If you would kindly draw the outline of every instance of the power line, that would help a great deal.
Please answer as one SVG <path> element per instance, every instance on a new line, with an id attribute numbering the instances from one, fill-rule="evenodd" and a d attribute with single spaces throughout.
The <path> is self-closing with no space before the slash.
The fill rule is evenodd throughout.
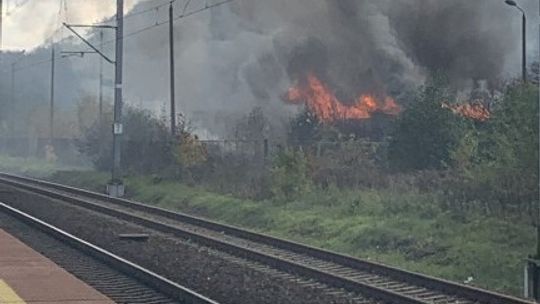
<path id="1" fill-rule="evenodd" d="M 202 8 L 192 11 L 186 14 L 182 14 L 174 18 L 174 21 L 180 20 L 204 11 L 212 8 L 217 7 L 234 1 L 236 0 L 226 0 L 213 4 L 209 5 L 207 4 Z M 141 33 L 160 26 L 168 23 L 168 21 L 162 21 L 153 25 L 142 28 L 133 32 L 127 34 L 120 38 L 124 39 Z M 109 40 L 105 42 L 103 43 L 106 44 L 114 42 L 116 40 Z"/>
<path id="2" fill-rule="evenodd" d="M 197 14 L 207 10 L 213 8 L 235 1 L 236 0 L 226 0 L 209 5 L 207 4 L 201 8 L 187 13 L 183 13 L 175 17 L 173 21 L 177 21 Z M 155 24 L 137 30 L 124 35 L 118 39 L 123 40 L 128 38 L 139 34 L 168 23 L 168 21 L 162 21 Z M 52 59 L 43 60 L 25 65 L 16 69 L 18 71 L 26 69 L 43 64 L 47 63 L 52 61 Z M 103 45 L 109 44 L 115 42 L 116 39 L 112 39 L 103 42 Z M 47 39 L 51 39 L 53 35 L 57 33 L 59 29 L 58 29 Z M 56 58 L 61 58 L 61 56 L 57 56 Z"/>
<path id="3" fill-rule="evenodd" d="M 132 12 L 128 14 L 123 17 L 124 20 L 129 19 L 129 18 L 144 14 L 145 13 L 154 11 L 159 10 L 159 8 L 169 5 L 170 1 L 171 0 L 165 0 L 165 2 L 152 7 L 135 12 Z M 93 24 L 91 25 L 110 24 L 111 24 L 115 22 L 115 20 L 112 20 L 111 18 L 111 20 Z"/>

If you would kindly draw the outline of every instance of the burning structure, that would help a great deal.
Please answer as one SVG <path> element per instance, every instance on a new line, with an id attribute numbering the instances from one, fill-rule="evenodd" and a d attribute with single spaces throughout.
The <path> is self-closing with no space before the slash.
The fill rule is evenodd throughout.
<path id="1" fill-rule="evenodd" d="M 473 81 L 485 79 L 490 88 L 503 75 L 512 73 L 518 57 L 515 48 L 520 38 L 510 34 L 519 30 L 520 22 L 501 23 L 508 15 L 507 8 L 490 0 L 467 1 L 415 0 L 386 0 L 368 1 L 346 0 L 273 0 L 231 2 L 190 19 L 175 23 L 175 57 L 177 61 L 176 88 L 181 94 L 178 99 L 178 109 L 186 114 L 186 119 L 196 121 L 196 130 L 204 130 L 207 138 L 234 138 L 234 128 L 222 127 L 258 107 L 262 109 L 271 126 L 269 136 L 276 137 L 286 133 L 283 127 L 296 112 L 283 105 L 283 99 L 290 104 L 304 105 L 324 123 L 337 123 L 354 120 L 360 125 L 381 116 L 391 119 L 408 105 L 407 92 L 418 88 L 433 71 L 443 71 L 454 89 L 471 89 Z M 168 32 L 159 26 L 132 36 L 125 40 L 125 101 L 158 112 L 168 99 L 169 86 L 163 71 L 168 69 L 168 57 L 162 53 L 169 40 Z M 16 80 L 18 112 L 24 113 L 46 100 L 49 83 L 42 78 L 49 73 L 49 65 L 31 65 L 48 57 L 48 45 L 25 55 L 17 67 Z M 79 98 L 80 91 L 94 94 L 96 76 L 99 72 L 95 60 L 66 59 L 58 62 L 58 83 L 62 83 L 62 91 L 57 94 L 58 107 L 67 107 Z M 149 11 L 126 20 L 126 32 L 134 32 L 168 18 L 167 9 L 151 10 L 153 1 L 137 1 L 133 11 Z M 0 86 L 0 97 L 9 101 L 9 74 L 5 73 Z M 75 49 L 69 38 L 57 43 L 61 49 Z M 27 133 L 25 119 L 18 119 L 20 134 Z M 205 3 L 192 2 L 190 9 L 196 10 Z M 3 69 L 9 70 L 10 59 L 4 61 Z M 112 52 L 112 44 L 105 44 L 105 51 Z M 96 40 L 99 34 L 96 30 L 89 38 Z M 106 67 L 105 74 L 109 78 L 112 72 Z M 531 33 L 531 46 L 537 37 Z M 32 16 L 30 8 L 23 13 Z M 464 108 L 456 111 L 472 112 Z M 225 117 L 222 113 L 234 113 Z M 107 96 L 113 91 L 105 90 Z"/>
<path id="2" fill-rule="evenodd" d="M 455 114 L 478 121 L 483 122 L 488 121 L 491 117 L 491 113 L 489 109 L 479 100 L 470 103 L 456 104 L 450 104 L 446 102 L 442 103 L 442 107 L 451 110 Z"/>
<path id="3" fill-rule="evenodd" d="M 371 118 L 373 113 L 380 112 L 391 115 L 396 115 L 400 112 L 400 108 L 396 103 L 394 99 L 388 96 L 383 96 L 379 98 L 373 94 L 362 94 L 349 103 L 345 103 L 338 99 L 333 91 L 326 85 L 313 73 L 309 73 L 305 78 L 300 81 L 293 87 L 289 89 L 284 98 L 287 103 L 298 104 L 304 103 L 308 110 L 316 116 L 321 121 L 327 123 L 339 120 L 358 120 Z"/>

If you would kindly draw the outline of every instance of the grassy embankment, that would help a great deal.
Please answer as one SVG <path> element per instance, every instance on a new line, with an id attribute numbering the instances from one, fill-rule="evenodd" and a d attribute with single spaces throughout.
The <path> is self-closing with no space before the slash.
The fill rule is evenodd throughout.
<path id="1" fill-rule="evenodd" d="M 35 158 L 30 158 L 16 157 L 4 155 L 0 154 L 0 171 L 13 173 L 36 177 L 45 177 L 49 176 L 53 173 L 60 170 L 83 170 L 83 167 L 68 166 L 51 163 L 45 161 L 41 159 Z"/>
<path id="2" fill-rule="evenodd" d="M 414 191 L 407 192 L 363 190 L 346 191 L 335 189 L 313 191 L 294 201 L 286 202 L 269 200 L 255 201 L 235 198 L 234 196 L 212 193 L 202 188 L 190 187 L 171 181 L 155 180 L 149 177 L 133 177 L 127 179 L 128 195 L 134 199 L 162 207 L 185 212 L 240 226 L 324 248 L 460 282 L 472 276 L 474 285 L 517 295 L 521 294 L 523 259 L 534 250 L 534 228 L 515 219 L 500 219 L 472 213 L 465 216 L 446 211 L 439 204 L 441 197 L 437 194 L 427 194 Z M 35 160 L 0 156 L 0 170 L 41 177 L 47 177 L 55 181 L 102 192 L 109 174 L 88 171 L 57 171 L 67 169 Z"/>
<path id="3" fill-rule="evenodd" d="M 516 295 L 521 294 L 523 260 L 533 249 L 535 240 L 533 228 L 514 219 L 499 219 L 477 214 L 457 215 L 439 208 L 440 197 L 436 194 L 423 194 L 413 191 L 407 193 L 387 191 L 345 191 L 336 189 L 312 191 L 299 200 L 287 202 L 266 201 L 252 201 L 209 192 L 204 189 L 185 186 L 173 181 L 158 181 L 148 177 L 133 177 L 127 179 L 128 195 L 137 200 L 154 204 L 158 206 L 201 216 L 267 233 L 276 236 L 299 241 L 316 246 L 460 282 L 472 277 L 475 285 Z M 108 174 L 91 172 L 58 172 L 50 178 L 56 181 L 100 191 L 108 178 Z"/>

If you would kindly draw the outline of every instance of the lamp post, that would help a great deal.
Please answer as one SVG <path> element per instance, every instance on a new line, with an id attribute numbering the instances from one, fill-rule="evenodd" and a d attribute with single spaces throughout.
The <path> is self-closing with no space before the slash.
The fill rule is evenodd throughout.
<path id="1" fill-rule="evenodd" d="M 526 47 L 526 23 L 527 25 L 526 15 L 525 11 L 518 5 L 516 1 L 512 0 L 505 0 L 505 3 L 510 6 L 517 8 L 522 14 L 522 76 L 523 82 L 527 82 L 527 68 Z"/>
<path id="2" fill-rule="evenodd" d="M 526 268 L 524 295 L 526 297 L 534 298 L 536 301 L 540 301 L 540 200 L 539 202 L 539 213 L 537 216 L 537 221 L 536 225 L 537 231 L 537 243 L 536 254 L 532 256 L 529 256 Z M 518 5 L 516 1 L 512 0 L 505 0 L 505 3 L 510 6 L 517 8 L 522 14 L 522 75 L 523 83 L 527 83 L 526 48 L 526 14 L 523 8 Z M 540 125 L 540 119 L 539 121 L 539 127 Z M 539 186 L 540 188 L 540 181 Z"/>

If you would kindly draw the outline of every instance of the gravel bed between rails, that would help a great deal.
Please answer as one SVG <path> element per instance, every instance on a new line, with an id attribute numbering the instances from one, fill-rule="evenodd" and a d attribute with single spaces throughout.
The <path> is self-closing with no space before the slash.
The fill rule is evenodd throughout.
<path id="1" fill-rule="evenodd" d="M 296 278 L 291 275 L 202 246 L 195 243 L 149 229 L 59 201 L 8 186 L 0 185 L 0 200 L 48 222 L 66 231 L 119 255 L 221 303 L 277 304 L 282 303 L 302 304 L 325 303 L 339 304 L 344 303 L 358 303 L 362 300 L 355 300 L 345 294 L 342 290 L 329 287 L 309 280 Z M 145 242 L 119 240 L 118 235 L 123 233 L 150 233 L 150 238 Z"/>
<path id="2" fill-rule="evenodd" d="M 66 270 L 79 279 L 111 299 L 118 303 L 147 304 L 150 299 L 152 303 L 169 304 L 181 304 L 181 303 L 167 297 L 150 287 L 111 268 L 105 264 L 69 246 L 41 231 L 24 223 L 13 217 L 4 213 L 0 212 L 0 228 L 9 233 L 30 247 Z M 118 290 L 121 286 L 129 288 L 129 290 Z"/>

